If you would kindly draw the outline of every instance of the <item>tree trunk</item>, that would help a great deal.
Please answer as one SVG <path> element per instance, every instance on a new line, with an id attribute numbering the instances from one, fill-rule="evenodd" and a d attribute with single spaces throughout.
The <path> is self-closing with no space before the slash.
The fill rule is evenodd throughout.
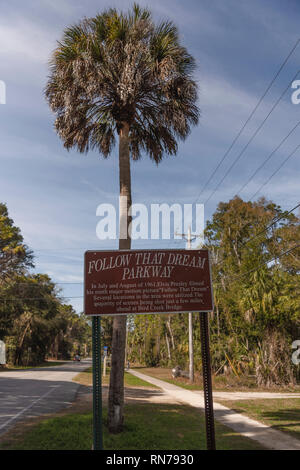
<path id="1" fill-rule="evenodd" d="M 174 338 L 171 326 L 171 317 L 172 316 L 168 315 L 167 325 L 169 330 L 172 344 L 172 348 L 174 351 L 175 347 Z"/>
<path id="2" fill-rule="evenodd" d="M 161 332 L 161 324 L 160 317 L 158 314 L 158 323 L 156 335 L 156 340 L 157 356 L 159 360 L 160 354 L 160 350 Z"/>
<path id="3" fill-rule="evenodd" d="M 124 376 L 125 354 L 126 332 L 126 315 L 114 316 L 113 323 L 112 348 L 110 379 L 108 406 L 108 427 L 110 432 L 115 433 L 121 432 L 123 427 L 124 391 Z M 131 238 L 128 229 L 130 222 L 129 209 L 131 206 L 131 183 L 130 166 L 129 143 L 129 125 L 126 123 L 122 123 L 122 127 L 119 136 L 119 165 L 120 187 L 120 193 L 119 212 L 120 216 L 119 225 L 119 249 L 131 249 Z"/>
<path id="4" fill-rule="evenodd" d="M 167 347 L 168 359 L 171 360 L 171 356 L 170 349 L 169 340 L 167 335 L 167 331 L 165 334 L 166 343 Z"/>
<path id="5" fill-rule="evenodd" d="M 216 302 L 216 307 L 217 323 L 217 330 L 218 340 L 220 336 L 220 325 L 219 312 L 219 308 L 217 303 Z"/>

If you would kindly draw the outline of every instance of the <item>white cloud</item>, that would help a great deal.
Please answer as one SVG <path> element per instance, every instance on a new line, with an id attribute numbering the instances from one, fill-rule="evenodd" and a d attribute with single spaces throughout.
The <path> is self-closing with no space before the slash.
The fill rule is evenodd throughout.
<path id="1" fill-rule="evenodd" d="M 28 67 L 29 65 L 28 61 L 34 63 L 47 63 L 49 53 L 55 46 L 53 39 L 47 30 L 43 29 L 33 22 L 27 19 L 18 19 L 13 23 L 7 23 L 3 17 L 0 21 L 0 25 L 1 61 L 9 60 L 10 63 L 19 60 L 23 63 L 26 62 Z"/>

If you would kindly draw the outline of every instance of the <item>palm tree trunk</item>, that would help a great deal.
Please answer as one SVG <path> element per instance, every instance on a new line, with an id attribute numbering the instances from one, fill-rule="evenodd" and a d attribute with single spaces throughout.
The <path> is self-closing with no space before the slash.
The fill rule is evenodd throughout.
<path id="1" fill-rule="evenodd" d="M 112 350 L 110 380 L 108 406 L 108 427 L 110 432 L 115 433 L 121 432 L 123 427 L 124 391 L 124 374 L 125 354 L 126 332 L 126 315 L 114 316 L 113 323 Z M 119 136 L 119 165 L 120 187 L 120 195 L 119 212 L 120 216 L 119 227 L 120 232 L 119 239 L 119 249 L 131 249 L 131 239 L 128 230 L 130 222 L 129 209 L 131 206 L 131 183 L 130 166 L 129 143 L 129 124 L 123 123 Z"/>

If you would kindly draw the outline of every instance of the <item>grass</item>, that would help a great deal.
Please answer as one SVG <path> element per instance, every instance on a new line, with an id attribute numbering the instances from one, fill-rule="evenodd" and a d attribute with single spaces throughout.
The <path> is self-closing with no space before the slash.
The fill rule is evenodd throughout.
<path id="1" fill-rule="evenodd" d="M 213 390 L 218 391 L 257 391 L 280 392 L 300 392 L 300 386 L 290 387 L 265 388 L 257 387 L 254 376 L 243 376 L 237 377 L 233 375 L 228 376 L 220 375 L 218 376 L 213 376 L 212 379 Z M 195 374 L 195 380 L 193 384 L 190 383 L 188 378 L 180 377 L 172 378 L 171 368 L 165 368 L 155 367 L 151 368 L 141 367 L 131 367 L 144 374 L 167 382 L 189 390 L 203 390 L 203 385 L 202 376 L 198 373 Z"/>
<path id="2" fill-rule="evenodd" d="M 270 426 L 274 429 L 289 433 L 292 436 L 300 439 L 300 398 L 292 398 L 288 399 L 266 399 L 244 400 L 237 401 L 223 400 L 218 400 L 218 402 L 240 413 L 245 414 L 250 417 L 266 424 Z"/>
<path id="3" fill-rule="evenodd" d="M 195 374 L 195 379 L 194 383 L 190 383 L 188 378 L 182 377 L 173 378 L 172 376 L 171 369 L 167 368 L 155 368 L 137 367 L 138 371 L 145 374 L 164 381 L 181 387 L 190 390 L 203 390 L 203 384 L 202 377 L 199 373 Z M 212 378 L 213 382 L 213 386 L 214 390 L 225 391 L 233 390 L 252 389 L 256 386 L 252 379 L 253 378 L 241 378 L 240 380 L 234 376 L 228 377 L 218 376 Z"/>
<path id="4" fill-rule="evenodd" d="M 105 425 L 103 427 L 104 450 L 202 450 L 206 449 L 204 415 L 199 411 L 185 405 L 157 404 L 127 404 L 125 408 L 125 425 L 123 433 L 117 434 L 109 434 Z M 64 411 L 62 415 L 44 419 L 38 423 L 33 423 L 29 426 L 20 425 L 9 433 L 0 446 L 0 450 L 90 450 L 92 446 L 92 413 L 88 411 L 79 413 Z M 216 423 L 216 435 L 217 449 L 224 450 L 252 450 L 263 449 L 259 444 L 236 433 L 223 425 Z M 103 419 L 106 423 L 107 411 L 105 407 Z"/>
<path id="5" fill-rule="evenodd" d="M 27 370 L 39 368 L 43 368 L 57 366 L 63 365 L 66 363 L 62 361 L 59 362 L 55 361 L 47 361 L 35 366 L 17 366 L 9 364 L 9 365 L 4 366 L 0 367 L 0 373 L 6 371 L 23 370 Z"/>
<path id="6" fill-rule="evenodd" d="M 140 379 L 125 371 L 124 376 L 124 385 L 128 387 L 144 387 L 157 388 L 156 386 L 150 383 Z M 73 381 L 77 382 L 83 385 L 90 386 L 92 385 L 92 368 L 89 368 L 74 377 Z M 108 368 L 106 377 L 102 377 L 102 385 L 109 385 L 109 370 Z"/>

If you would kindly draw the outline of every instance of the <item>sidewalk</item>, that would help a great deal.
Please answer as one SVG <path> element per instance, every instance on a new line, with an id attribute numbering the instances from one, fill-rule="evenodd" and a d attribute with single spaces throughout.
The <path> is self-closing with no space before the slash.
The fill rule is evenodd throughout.
<path id="1" fill-rule="evenodd" d="M 288 392 L 284 393 L 284 392 L 242 392 L 240 391 L 236 392 L 232 392 L 215 391 L 214 394 L 214 398 L 216 401 L 221 400 L 232 400 L 232 401 L 263 399 L 263 400 L 268 399 L 289 399 L 293 398 L 298 399 L 300 398 L 300 393 Z M 199 391 L 194 392 L 202 395 L 203 392 Z"/>
<path id="2" fill-rule="evenodd" d="M 280 431 L 275 430 L 264 424 L 247 417 L 232 410 L 218 403 L 214 402 L 214 415 L 216 420 L 229 427 L 240 434 L 257 441 L 266 448 L 277 450 L 300 450 L 300 440 Z M 155 385 L 160 388 L 171 397 L 179 401 L 190 405 L 199 409 L 204 412 L 204 404 L 203 393 L 198 391 L 196 392 L 184 389 L 169 383 L 135 371 L 130 369 L 128 372 L 139 378 Z"/>

